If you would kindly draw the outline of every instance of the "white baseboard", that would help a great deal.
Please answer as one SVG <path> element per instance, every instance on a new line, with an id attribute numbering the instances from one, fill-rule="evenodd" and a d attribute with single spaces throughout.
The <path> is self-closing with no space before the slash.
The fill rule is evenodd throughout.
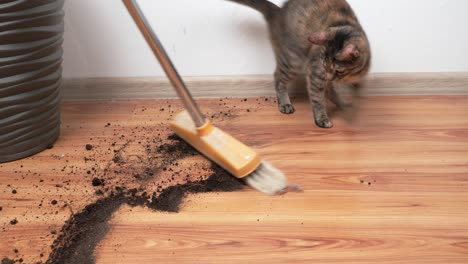
<path id="1" fill-rule="evenodd" d="M 129 78 L 103 78 L 63 79 L 63 100 L 94 100 L 117 99 L 142 99 L 175 98 L 176 95 L 166 77 L 133 77 Z M 370 74 L 364 86 L 363 94 L 369 96 L 399 96 L 422 95 L 468 95 L 468 73 L 383 73 L 379 74 Z M 187 85 L 193 95 L 198 98 L 274 96 L 273 76 L 267 75 L 253 75 L 250 76 L 191 77 L 184 78 Z M 301 95 L 306 93 L 303 82 L 299 81 L 291 88 L 290 95 Z"/>

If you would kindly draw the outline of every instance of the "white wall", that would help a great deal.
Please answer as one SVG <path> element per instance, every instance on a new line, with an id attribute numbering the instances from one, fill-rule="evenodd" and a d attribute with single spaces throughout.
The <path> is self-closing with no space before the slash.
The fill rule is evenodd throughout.
<path id="1" fill-rule="evenodd" d="M 181 74 L 187 76 L 271 74 L 274 68 L 274 62 L 263 19 L 257 12 L 236 4 L 222 0 L 138 0 Z M 374 57 L 373 72 L 447 72 L 468 71 L 468 0 L 349 0 L 357 13 L 371 40 Z M 65 9 L 66 13 L 66 34 L 64 64 L 64 77 L 142 76 L 164 76 L 163 72 L 120 0 L 67 0 Z M 274 0 L 278 5 L 284 0 Z"/>

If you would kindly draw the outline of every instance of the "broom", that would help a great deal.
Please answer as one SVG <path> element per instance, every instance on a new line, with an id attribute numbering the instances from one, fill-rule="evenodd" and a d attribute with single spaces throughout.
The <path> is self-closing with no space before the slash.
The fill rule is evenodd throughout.
<path id="1" fill-rule="evenodd" d="M 123 0 L 124 3 L 133 19 L 145 38 L 165 72 L 174 87 L 186 110 L 176 115 L 170 123 L 171 129 L 181 138 L 211 160 L 229 172 L 234 176 L 245 181 L 248 185 L 257 190 L 269 195 L 273 195 L 285 193 L 290 187 L 284 174 L 268 162 L 261 159 L 255 151 L 215 126 L 207 119 L 203 115 L 191 95 L 161 44 L 158 38 L 151 28 L 142 11 L 135 0 Z"/>

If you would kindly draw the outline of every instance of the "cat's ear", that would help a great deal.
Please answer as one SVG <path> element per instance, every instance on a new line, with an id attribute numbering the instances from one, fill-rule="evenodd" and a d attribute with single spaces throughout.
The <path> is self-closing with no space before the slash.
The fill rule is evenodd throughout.
<path id="1" fill-rule="evenodd" d="M 349 61 L 360 57 L 360 52 L 356 45 L 354 44 L 347 44 L 337 55 L 337 59 L 341 61 Z"/>

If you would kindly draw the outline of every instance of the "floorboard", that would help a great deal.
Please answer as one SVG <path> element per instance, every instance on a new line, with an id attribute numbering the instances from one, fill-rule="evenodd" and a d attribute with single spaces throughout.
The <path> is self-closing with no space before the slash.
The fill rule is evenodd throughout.
<path id="1" fill-rule="evenodd" d="M 110 231 L 94 252 L 98 263 L 398 263 L 468 263 L 468 96 L 411 96 L 407 97 L 368 97 L 362 100 L 354 116 L 337 113 L 333 115 L 334 128 L 326 130 L 313 126 L 311 108 L 305 100 L 295 100 L 296 114 L 282 116 L 271 98 L 226 99 L 203 99 L 199 103 L 217 125 L 259 151 L 262 156 L 284 171 L 291 181 L 302 186 L 305 192 L 269 197 L 248 188 L 239 192 L 197 194 L 186 196 L 179 213 L 156 212 L 146 208 L 123 206 L 112 218 Z M 0 165 L 0 258 L 23 259 L 23 263 L 46 262 L 51 246 L 61 227 L 70 216 L 98 198 L 91 180 L 112 165 L 114 150 L 129 144 L 126 155 L 139 158 L 143 155 L 138 146 L 168 135 L 167 120 L 181 109 L 179 102 L 172 100 L 132 100 L 128 101 L 68 102 L 62 104 L 62 136 L 53 148 L 27 159 Z M 93 150 L 87 152 L 85 144 L 93 144 Z M 138 167 L 141 161 L 136 160 L 128 165 Z M 192 171 L 192 177 L 197 178 L 202 172 Z M 19 222 L 14 225 L 9 222 L 15 219 Z M 175 179 L 182 184 L 185 179 Z"/>

